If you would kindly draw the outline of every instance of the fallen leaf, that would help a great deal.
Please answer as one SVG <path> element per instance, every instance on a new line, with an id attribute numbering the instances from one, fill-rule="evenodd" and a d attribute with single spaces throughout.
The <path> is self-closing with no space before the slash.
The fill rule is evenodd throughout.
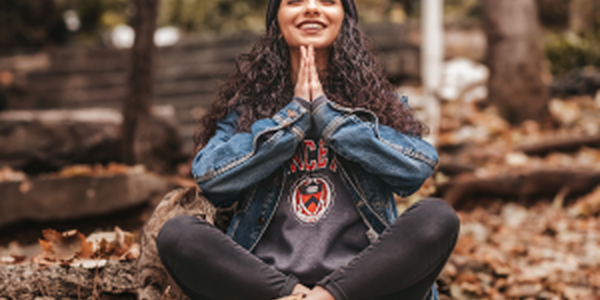
<path id="1" fill-rule="evenodd" d="M 92 247 L 91 243 L 87 242 L 85 236 L 77 230 L 72 230 L 60 233 L 52 229 L 46 229 L 41 232 L 46 240 L 38 240 L 43 250 L 42 256 L 55 259 L 61 261 L 66 261 L 77 257 L 88 258 L 93 255 Z"/>

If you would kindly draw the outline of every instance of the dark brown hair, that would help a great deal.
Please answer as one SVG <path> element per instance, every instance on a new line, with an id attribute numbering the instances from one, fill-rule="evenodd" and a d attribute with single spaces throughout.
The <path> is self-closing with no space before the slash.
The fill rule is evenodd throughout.
<path id="1" fill-rule="evenodd" d="M 248 132 L 252 124 L 257 120 L 271 117 L 291 101 L 294 89 L 291 74 L 291 65 L 288 47 L 280 32 L 276 19 L 249 53 L 239 56 L 237 64 L 237 71 L 221 88 L 216 100 L 208 112 L 201 120 L 203 130 L 199 130 L 196 135 L 197 150 L 201 149 L 215 133 L 218 121 L 227 114 L 239 108 L 242 113 L 238 120 L 238 131 Z M 425 126 L 414 117 L 411 111 L 400 102 L 391 85 L 375 62 L 367 40 L 357 28 L 355 21 L 346 16 L 333 46 L 326 76 L 322 82 L 325 94 L 330 100 L 347 107 L 361 107 L 373 111 L 381 124 L 389 126 L 396 130 L 412 136 L 421 136 L 426 130 Z"/>

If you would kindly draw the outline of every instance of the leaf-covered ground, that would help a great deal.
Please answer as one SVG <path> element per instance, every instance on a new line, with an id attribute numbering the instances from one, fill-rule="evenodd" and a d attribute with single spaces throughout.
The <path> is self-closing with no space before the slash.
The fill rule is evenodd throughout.
<path id="1" fill-rule="evenodd" d="M 425 186 L 421 196 L 435 192 L 435 188 L 447 184 L 484 179 L 488 182 L 503 184 L 508 176 L 517 181 L 536 171 L 539 177 L 524 189 L 531 191 L 554 191 L 550 194 L 520 193 L 488 193 L 479 197 L 471 192 L 467 210 L 458 211 L 462 227 L 456 248 L 438 282 L 445 298 L 457 299 L 600 299 L 600 184 L 595 177 L 600 167 L 600 92 L 595 99 L 588 96 L 566 99 L 553 99 L 548 106 L 548 118 L 542 123 L 528 121 L 514 128 L 498 117 L 493 109 L 479 109 L 477 103 L 449 102 L 442 107 L 443 116 L 439 144 L 442 163 L 462 166 L 457 173 L 451 174 L 440 172 Z M 557 186 L 551 177 L 556 170 L 578 174 L 591 174 L 583 196 L 572 193 L 574 185 Z"/>

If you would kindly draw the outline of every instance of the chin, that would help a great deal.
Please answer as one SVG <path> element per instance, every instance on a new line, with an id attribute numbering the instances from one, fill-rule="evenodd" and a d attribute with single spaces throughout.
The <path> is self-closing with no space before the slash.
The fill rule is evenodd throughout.
<path id="1" fill-rule="evenodd" d="M 311 45 L 316 49 L 328 48 L 332 46 L 334 42 L 319 40 L 314 40 L 306 39 L 308 40 L 293 41 L 289 43 L 288 42 L 288 46 L 293 47 L 297 47 Z"/>

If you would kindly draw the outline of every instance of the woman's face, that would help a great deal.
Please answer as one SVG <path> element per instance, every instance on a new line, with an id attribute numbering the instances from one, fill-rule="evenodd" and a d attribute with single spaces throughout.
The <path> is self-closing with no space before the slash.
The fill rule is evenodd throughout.
<path id="1" fill-rule="evenodd" d="M 278 22 L 282 33 L 289 47 L 295 47 L 312 45 L 315 49 L 326 48 L 332 45 L 338 34 L 344 18 L 344 10 L 341 0 L 281 0 L 278 15 Z"/>

